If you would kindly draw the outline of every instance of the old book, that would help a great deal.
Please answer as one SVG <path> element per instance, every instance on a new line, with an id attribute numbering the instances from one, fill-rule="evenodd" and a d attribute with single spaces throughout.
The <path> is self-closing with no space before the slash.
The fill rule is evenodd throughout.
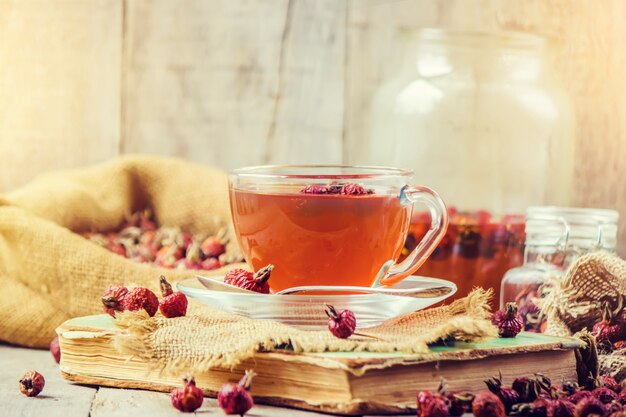
<path id="1" fill-rule="evenodd" d="M 429 353 L 420 355 L 399 353 L 331 352 L 308 354 L 297 354 L 281 351 L 259 353 L 232 369 L 212 369 L 194 376 L 197 383 L 209 396 L 214 396 L 224 382 L 236 382 L 246 369 L 252 369 L 257 373 L 251 390 L 256 402 L 327 412 L 356 415 L 412 412 L 415 407 L 417 391 L 426 389 L 435 390 L 443 376 L 447 381 L 449 388 L 476 391 L 485 389 L 484 380 L 500 372 L 508 384 L 517 376 L 541 373 L 559 382 L 577 379 L 574 349 L 581 347 L 577 340 L 523 332 L 514 339 L 494 339 L 474 344 L 457 342 L 447 346 L 432 346 Z M 180 385 L 183 375 L 166 373 L 159 370 L 156 365 L 118 352 L 113 343 L 113 336 L 119 331 L 108 314 L 78 318 L 67 321 L 57 329 L 62 355 L 60 368 L 64 378 L 78 383 L 166 391 Z"/>

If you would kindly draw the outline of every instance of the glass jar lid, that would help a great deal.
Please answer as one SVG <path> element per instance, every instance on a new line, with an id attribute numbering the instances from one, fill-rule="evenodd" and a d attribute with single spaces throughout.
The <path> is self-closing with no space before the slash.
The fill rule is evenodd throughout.
<path id="1" fill-rule="evenodd" d="M 614 251 L 616 246 L 617 236 L 617 226 L 619 214 L 616 210 L 588 208 L 576 208 L 549 206 L 536 206 L 527 208 L 526 225 L 526 245 L 544 246 L 573 247 L 587 250 L 602 249 Z"/>

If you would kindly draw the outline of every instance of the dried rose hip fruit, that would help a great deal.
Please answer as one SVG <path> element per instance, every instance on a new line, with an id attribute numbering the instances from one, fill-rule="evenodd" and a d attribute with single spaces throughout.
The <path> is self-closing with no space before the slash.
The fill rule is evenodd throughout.
<path id="1" fill-rule="evenodd" d="M 214 258 L 208 258 L 201 262 L 200 267 L 201 269 L 206 270 L 211 270 L 219 268 L 223 265 L 222 264 L 218 259 Z"/>
<path id="2" fill-rule="evenodd" d="M 149 289 L 141 287 L 138 287 L 131 290 L 124 298 L 123 304 L 124 310 L 133 311 L 145 310 L 151 317 L 155 315 L 159 307 L 159 301 L 156 295 Z"/>
<path id="3" fill-rule="evenodd" d="M 164 317 L 171 318 L 185 316 L 187 311 L 188 301 L 186 296 L 180 292 L 174 292 L 170 284 L 164 276 L 160 276 L 160 286 L 163 298 L 159 301 L 159 309 Z"/>
<path id="4" fill-rule="evenodd" d="M 247 290 L 265 294 L 270 294 L 270 287 L 267 281 L 268 281 L 274 266 L 270 264 L 260 270 L 255 274 L 249 271 L 237 268 L 226 273 L 224 281 L 227 284 L 239 287 Z"/>
<path id="5" fill-rule="evenodd" d="M 309 184 L 301 189 L 299 193 L 310 194 L 327 194 L 329 190 L 328 189 L 325 185 L 319 184 Z"/>
<path id="6" fill-rule="evenodd" d="M 593 325 L 592 334 L 595 336 L 598 343 L 603 342 L 616 342 L 625 338 L 626 336 L 626 321 L 623 320 L 620 312 L 616 315 L 610 308 L 609 303 L 604 303 L 603 308 L 603 320 Z"/>
<path id="7" fill-rule="evenodd" d="M 599 377 L 599 379 L 603 386 L 617 393 L 620 393 L 622 389 L 621 385 L 614 378 L 609 375 L 603 375 Z"/>
<path id="8" fill-rule="evenodd" d="M 475 417 L 506 417 L 504 405 L 496 395 L 488 391 L 481 391 L 475 397 L 472 406 L 472 411 Z"/>
<path id="9" fill-rule="evenodd" d="M 21 393 L 29 397 L 33 397 L 38 395 L 43 390 L 45 383 L 44 377 L 36 371 L 29 371 L 22 376 L 19 381 L 19 389 Z"/>
<path id="10" fill-rule="evenodd" d="M 580 401 L 576 406 L 576 417 L 589 417 L 597 415 L 598 416 L 604 416 L 606 413 L 606 407 L 601 401 L 594 397 L 589 397 Z"/>
<path id="11" fill-rule="evenodd" d="M 523 329 L 523 320 L 517 310 L 517 305 L 514 303 L 508 303 L 505 308 L 506 309 L 496 311 L 493 316 L 492 323 L 498 327 L 498 331 L 500 336 L 505 338 L 514 337 Z"/>
<path id="12" fill-rule="evenodd" d="M 505 407 L 505 411 L 508 413 L 512 408 L 516 404 L 520 402 L 520 396 L 517 391 L 512 388 L 507 387 L 503 386 L 501 373 L 498 377 L 494 377 L 485 381 L 487 387 L 492 393 L 496 394 Z"/>
<path id="13" fill-rule="evenodd" d="M 54 337 L 50 343 L 49 345 L 49 349 L 51 353 L 54 358 L 56 363 L 60 363 L 60 359 L 61 355 L 58 337 Z"/>
<path id="14" fill-rule="evenodd" d="M 348 195 L 361 195 L 372 194 L 374 190 L 367 190 L 362 186 L 358 184 L 352 183 L 347 183 L 342 186 L 341 190 L 341 194 Z"/>
<path id="15" fill-rule="evenodd" d="M 247 370 L 244 375 L 237 384 L 231 383 L 224 384 L 220 389 L 217 398 L 220 408 L 228 415 L 238 415 L 242 416 L 253 407 L 254 403 L 252 396 L 248 392 L 250 389 L 252 380 L 255 375 L 252 371 Z"/>
<path id="16" fill-rule="evenodd" d="M 448 406 L 444 396 L 438 393 L 433 393 L 429 391 L 420 391 L 417 396 L 417 417 L 448 417 L 449 413 Z"/>
<path id="17" fill-rule="evenodd" d="M 202 405 L 204 397 L 202 390 L 197 387 L 194 378 L 192 377 L 188 379 L 184 379 L 184 386 L 181 388 L 174 388 L 170 394 L 171 404 L 180 411 L 185 412 L 193 412 L 196 410 Z"/>
<path id="18" fill-rule="evenodd" d="M 577 404 L 583 400 L 587 398 L 592 397 L 592 395 L 590 391 L 585 391 L 581 390 L 569 396 L 568 399 L 571 403 Z"/>
<path id="19" fill-rule="evenodd" d="M 538 398 L 541 390 L 539 383 L 535 379 L 526 377 L 521 377 L 515 379 L 512 384 L 511 388 L 517 392 L 519 396 L 519 401 L 523 403 L 528 403 L 532 402 Z"/>
<path id="20" fill-rule="evenodd" d="M 105 290 L 102 296 L 103 310 L 107 313 L 113 317 L 115 317 L 115 312 L 120 312 L 124 310 L 124 299 L 128 293 L 128 289 L 123 286 L 111 286 Z"/>
<path id="21" fill-rule="evenodd" d="M 576 406 L 571 402 L 565 399 L 559 399 L 554 401 L 553 402 L 553 409 L 551 417 L 575 417 L 575 410 Z"/>
<path id="22" fill-rule="evenodd" d="M 592 395 L 599 400 L 604 404 L 608 404 L 617 399 L 617 394 L 612 390 L 604 386 L 596 388 L 592 391 Z"/>
<path id="23" fill-rule="evenodd" d="M 326 305 L 326 313 L 328 317 L 328 329 L 335 337 L 344 339 L 349 337 L 354 333 L 356 326 L 356 319 L 354 313 L 351 311 L 346 309 L 337 311 L 332 305 Z"/>
<path id="24" fill-rule="evenodd" d="M 217 238 L 213 237 L 209 237 L 203 241 L 200 247 L 201 250 L 206 257 L 213 258 L 217 258 L 226 251 L 225 246 Z"/>

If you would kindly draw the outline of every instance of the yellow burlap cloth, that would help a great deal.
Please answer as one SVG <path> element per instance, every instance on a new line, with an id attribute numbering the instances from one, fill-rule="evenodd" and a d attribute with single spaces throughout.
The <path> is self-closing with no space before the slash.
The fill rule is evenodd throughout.
<path id="1" fill-rule="evenodd" d="M 233 366 L 250 357 L 256 352 L 278 348 L 296 352 L 357 351 L 424 353 L 428 352 L 427 344 L 450 338 L 467 341 L 477 341 L 489 336 L 497 336 L 497 330 L 491 323 L 488 301 L 493 293 L 476 288 L 471 294 L 448 305 L 407 314 L 387 321 L 375 327 L 358 331 L 371 337 L 353 335 L 348 339 L 336 339 L 328 330 L 310 331 L 301 330 L 271 320 L 256 320 L 232 315 L 217 309 L 192 303 L 187 317 L 169 319 L 159 316 L 150 318 L 145 314 L 127 312 L 117 315 L 117 325 L 125 331 L 116 336 L 115 343 L 122 352 L 135 355 L 164 369 L 190 373 L 202 371 L 215 366 Z"/>
<path id="2" fill-rule="evenodd" d="M 140 156 L 129 156 L 93 167 L 43 175 L 24 187 L 0 198 L 0 307 L 0 340 L 27 346 L 46 347 L 54 335 L 54 329 L 68 318 L 101 312 L 100 297 L 107 285 L 122 283 L 158 289 L 158 276 L 163 273 L 173 282 L 194 275 L 194 271 L 170 270 L 133 262 L 102 248 L 75 233 L 87 231 L 105 232 L 116 229 L 128 214 L 147 208 L 151 208 L 159 225 L 176 226 L 193 233 L 215 233 L 230 222 L 226 174 L 219 170 L 211 169 L 176 159 Z"/>
<path id="3" fill-rule="evenodd" d="M 547 320 L 547 326 L 546 333 L 561 336 L 570 336 L 584 329 L 591 330 L 594 324 L 602 319 L 602 304 L 608 302 L 612 310 L 616 310 L 620 308 L 626 295 L 626 261 L 612 254 L 605 252 L 597 252 L 582 256 L 570 266 L 564 278 L 552 280 L 543 290 L 545 297 L 536 301 Z M 604 351 L 600 345 L 599 356 L 600 374 L 609 374 L 619 380 L 626 379 L 626 352 L 619 351 L 615 352 Z"/>

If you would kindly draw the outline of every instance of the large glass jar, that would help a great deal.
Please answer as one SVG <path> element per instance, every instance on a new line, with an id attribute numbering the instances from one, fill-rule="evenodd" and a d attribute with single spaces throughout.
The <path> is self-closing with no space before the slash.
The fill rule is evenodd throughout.
<path id="1" fill-rule="evenodd" d="M 542 289 L 551 279 L 561 277 L 569 266 L 581 255 L 595 250 L 615 251 L 617 232 L 618 212 L 611 210 L 553 207 L 530 207 L 527 212 L 525 229 L 526 235 L 524 264 L 508 271 L 502 281 L 500 303 L 501 309 L 507 302 L 515 302 L 525 321 L 527 331 L 541 331 L 541 324 L 538 320 L 538 309 L 535 304 L 535 299 L 542 296 Z"/>
<path id="2" fill-rule="evenodd" d="M 527 206 L 549 204 L 568 205 L 569 201 L 573 156 L 573 110 L 553 71 L 548 45 L 542 38 L 526 34 L 508 32 L 480 33 L 427 29 L 420 31 L 398 74 L 383 84 L 375 96 L 372 108 L 368 163 L 414 168 L 419 182 L 438 190 L 451 211 L 449 234 L 432 258 L 417 272 L 421 275 L 434 276 L 453 280 L 459 287 L 458 297 L 464 295 L 476 285 L 493 288 L 498 292 L 504 272 L 523 261 L 523 214 Z M 416 213 L 413 220 L 413 235 L 407 242 L 408 249 L 417 240 L 428 222 L 423 213 Z"/>

